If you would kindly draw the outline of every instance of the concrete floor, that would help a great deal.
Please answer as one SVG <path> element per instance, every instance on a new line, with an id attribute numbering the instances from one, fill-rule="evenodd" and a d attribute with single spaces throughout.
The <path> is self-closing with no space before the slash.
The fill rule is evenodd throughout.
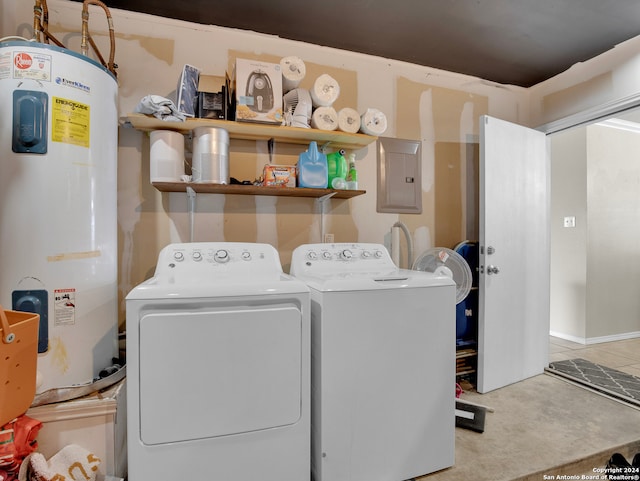
<path id="1" fill-rule="evenodd" d="M 532 481 L 557 478 L 562 475 L 599 475 L 594 469 L 602 468 L 614 452 L 620 452 L 630 461 L 640 449 L 640 410 L 590 391 L 548 374 L 543 374 L 483 395 L 473 392 L 465 392 L 460 398 L 492 408 L 494 412 L 487 413 L 484 434 L 456 427 L 456 466 L 416 479 L 420 481 Z M 550 353 L 551 361 L 580 357 L 640 376 L 640 340 L 601 344 L 589 347 L 552 338 Z M 593 479 L 607 479 L 602 476 Z"/>

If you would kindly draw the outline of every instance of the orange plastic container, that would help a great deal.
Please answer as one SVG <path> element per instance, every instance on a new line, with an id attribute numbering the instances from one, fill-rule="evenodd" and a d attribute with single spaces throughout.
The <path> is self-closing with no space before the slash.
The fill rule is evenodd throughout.
<path id="1" fill-rule="evenodd" d="M 34 313 L 6 310 L 0 305 L 0 426 L 25 413 L 33 401 L 36 388 L 37 352 L 39 315 Z"/>

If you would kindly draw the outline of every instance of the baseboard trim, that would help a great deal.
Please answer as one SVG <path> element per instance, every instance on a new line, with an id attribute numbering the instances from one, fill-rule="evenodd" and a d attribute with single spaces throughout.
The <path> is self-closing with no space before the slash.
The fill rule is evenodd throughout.
<path id="1" fill-rule="evenodd" d="M 555 331 L 551 331 L 549 332 L 550 336 L 558 338 L 572 342 L 580 344 L 585 345 L 587 344 L 586 339 L 583 337 L 579 337 L 559 332 Z"/>
<path id="2" fill-rule="evenodd" d="M 554 331 L 550 331 L 550 336 L 566 340 L 572 342 L 584 345 L 589 345 L 610 342 L 631 339 L 640 338 L 640 331 L 631 332 L 619 334 L 588 338 L 580 337 L 558 332 Z"/>

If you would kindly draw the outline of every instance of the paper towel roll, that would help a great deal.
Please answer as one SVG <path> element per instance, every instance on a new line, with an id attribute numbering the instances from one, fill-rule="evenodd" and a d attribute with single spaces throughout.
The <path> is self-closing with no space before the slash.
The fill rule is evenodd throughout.
<path id="1" fill-rule="evenodd" d="M 310 91 L 314 107 L 330 107 L 337 99 L 340 93 L 340 87 L 337 81 L 328 74 L 321 74 L 315 81 L 313 87 Z"/>
<path id="2" fill-rule="evenodd" d="M 304 78 L 306 74 L 306 66 L 301 58 L 294 56 L 289 56 L 281 59 L 280 64 L 282 72 L 282 78 L 283 94 L 298 87 L 300 83 Z"/>
<path id="3" fill-rule="evenodd" d="M 164 130 L 155 130 L 150 133 L 150 182 L 177 182 L 185 172 L 184 169 L 185 156 L 184 151 L 184 136 L 179 132 Z"/>
<path id="4" fill-rule="evenodd" d="M 330 131 L 336 130 L 338 126 L 338 115 L 333 107 L 320 107 L 315 109 L 312 115 L 311 122 L 311 127 L 315 129 Z"/>
<path id="5" fill-rule="evenodd" d="M 356 133 L 360 130 L 361 121 L 360 116 L 356 110 L 351 108 L 346 107 L 342 109 L 338 112 L 338 129 L 345 132 L 352 133 Z"/>
<path id="6" fill-rule="evenodd" d="M 365 134 L 375 136 L 380 136 L 387 130 L 387 120 L 385 114 L 379 110 L 370 108 L 361 116 L 361 122 L 360 131 Z"/>

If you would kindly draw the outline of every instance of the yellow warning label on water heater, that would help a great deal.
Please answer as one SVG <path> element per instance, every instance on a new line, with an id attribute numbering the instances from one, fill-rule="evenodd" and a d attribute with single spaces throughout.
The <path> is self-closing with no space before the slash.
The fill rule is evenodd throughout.
<path id="1" fill-rule="evenodd" d="M 90 136 L 90 106 L 85 104 L 68 99 L 53 97 L 52 102 L 52 141 L 66 143 L 85 147 L 89 148 Z"/>

